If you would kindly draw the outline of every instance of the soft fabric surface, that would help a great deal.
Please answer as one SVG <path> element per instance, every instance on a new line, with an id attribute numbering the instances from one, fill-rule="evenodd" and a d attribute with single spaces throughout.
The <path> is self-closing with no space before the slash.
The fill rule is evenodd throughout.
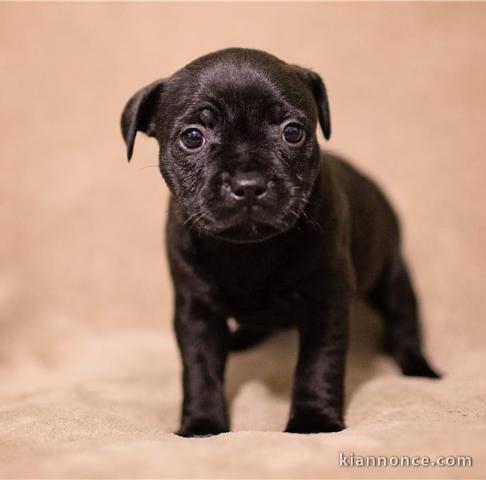
<path id="1" fill-rule="evenodd" d="M 113 4 L 0 4 L 0 155 L 1 221 L 0 322 L 0 476 L 4 478 L 164 478 L 471 477 L 486 477 L 486 385 L 485 204 L 486 4 L 142 4 Z M 207 439 L 181 439 L 170 433 L 177 427 L 181 396 L 179 360 L 171 330 L 172 293 L 163 248 L 163 220 L 168 194 L 158 174 L 156 143 L 139 135 L 132 164 L 128 165 L 118 127 L 119 114 L 129 95 L 146 83 L 166 75 L 204 52 L 235 45 L 261 48 L 322 73 L 329 89 L 334 133 L 328 148 L 344 154 L 382 184 L 403 217 L 405 247 L 421 298 L 426 349 L 435 367 L 447 374 L 442 381 L 402 378 L 389 360 L 378 353 L 379 321 L 364 305 L 355 306 L 347 383 L 347 430 L 339 433 L 302 436 L 283 434 L 296 349 L 296 334 L 290 331 L 255 349 L 231 357 L 227 377 L 234 432 Z M 371 455 L 472 456 L 473 468 L 340 468 L 339 454 Z"/>

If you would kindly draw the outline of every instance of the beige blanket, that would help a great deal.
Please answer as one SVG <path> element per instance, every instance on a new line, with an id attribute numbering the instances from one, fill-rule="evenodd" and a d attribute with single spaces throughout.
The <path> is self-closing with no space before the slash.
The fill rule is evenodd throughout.
<path id="1" fill-rule="evenodd" d="M 0 226 L 0 477 L 5 478 L 163 478 L 486 477 L 486 379 L 485 208 L 486 4 L 336 4 L 51 4 L 0 4 Z M 211 50 L 236 45 L 263 48 L 291 62 L 314 68 L 325 77 L 330 95 L 334 134 L 327 147 L 344 154 L 382 184 L 403 216 L 406 250 L 421 297 L 426 348 L 434 365 L 447 374 L 441 382 L 401 377 L 390 360 L 376 353 L 380 323 L 363 304 L 355 308 L 347 384 L 347 430 L 340 433 L 302 436 L 283 434 L 296 349 L 296 333 L 283 334 L 254 350 L 231 357 L 227 376 L 233 433 L 205 439 L 182 439 L 170 434 L 177 426 L 181 398 L 179 361 L 171 330 L 172 293 L 163 248 L 163 221 L 168 197 L 158 173 L 156 143 L 139 135 L 132 164 L 127 165 L 118 126 L 119 114 L 129 95 L 144 84 L 170 73 L 194 57 Z M 393 465 L 395 456 L 446 457 L 472 457 L 473 467 L 350 467 L 368 455 L 383 456 Z"/>

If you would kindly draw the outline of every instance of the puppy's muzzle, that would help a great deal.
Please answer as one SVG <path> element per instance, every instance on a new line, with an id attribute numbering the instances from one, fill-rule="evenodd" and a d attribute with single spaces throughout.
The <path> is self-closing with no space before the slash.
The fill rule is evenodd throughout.
<path id="1" fill-rule="evenodd" d="M 270 185 L 262 174 L 255 171 L 249 172 L 238 172 L 231 176 L 227 173 L 223 174 L 222 182 L 223 198 L 224 202 L 236 206 L 245 206 L 249 208 L 261 202 L 267 196 Z"/>

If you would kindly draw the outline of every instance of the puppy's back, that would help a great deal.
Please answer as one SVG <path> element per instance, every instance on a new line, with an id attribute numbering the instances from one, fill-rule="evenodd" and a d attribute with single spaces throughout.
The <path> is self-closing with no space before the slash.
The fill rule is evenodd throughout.
<path id="1" fill-rule="evenodd" d="M 352 258 L 357 277 L 358 295 L 364 295 L 372 287 L 379 276 L 386 262 L 399 246 L 400 236 L 398 219 L 389 201 L 381 189 L 376 183 L 345 160 L 337 155 L 322 152 L 323 161 L 334 170 L 336 179 L 345 191 L 350 209 Z"/>

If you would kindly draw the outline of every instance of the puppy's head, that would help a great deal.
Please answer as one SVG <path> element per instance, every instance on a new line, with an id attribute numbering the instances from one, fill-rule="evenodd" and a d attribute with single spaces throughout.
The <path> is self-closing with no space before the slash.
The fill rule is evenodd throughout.
<path id="1" fill-rule="evenodd" d="M 132 154 L 136 132 L 141 131 L 158 139 L 160 150 L 160 170 L 186 218 L 187 225 L 213 236 L 235 242 L 251 242 L 260 241 L 290 229 L 302 214 L 318 174 L 320 153 L 315 131 L 318 120 L 326 139 L 330 137 L 330 120 L 326 90 L 320 77 L 312 71 L 288 64 L 263 51 L 242 49 L 227 49 L 204 56 L 192 62 L 168 78 L 154 82 L 133 95 L 123 111 L 121 123 L 129 160 Z"/>

